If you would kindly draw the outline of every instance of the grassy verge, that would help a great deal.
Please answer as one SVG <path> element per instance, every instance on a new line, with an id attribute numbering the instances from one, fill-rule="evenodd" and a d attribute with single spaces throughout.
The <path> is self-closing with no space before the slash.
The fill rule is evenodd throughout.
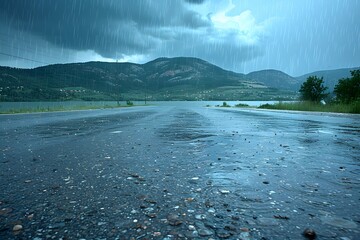
<path id="1" fill-rule="evenodd" d="M 260 106 L 259 108 L 266 109 L 287 110 L 308 111 L 325 112 L 346 113 L 354 113 L 359 114 L 360 112 L 360 101 L 359 101 L 347 104 L 341 103 L 332 103 L 324 105 L 319 103 L 307 102 L 302 102 L 286 103 L 280 102 L 276 104 L 265 104 Z"/>
<path id="2" fill-rule="evenodd" d="M 223 105 L 215 105 L 215 107 L 224 107 L 228 108 L 232 107 L 243 108 L 251 107 L 247 104 L 239 103 L 234 105 L 234 106 L 229 105 L 228 103 L 224 101 L 222 104 Z M 206 105 L 206 107 L 211 107 L 210 105 Z"/>
<path id="3" fill-rule="evenodd" d="M 78 106 L 60 106 L 46 107 L 26 108 L 17 108 L 4 110 L 0 110 L 0 114 L 10 114 L 29 113 L 50 112 L 64 111 L 85 110 L 106 109 L 117 108 L 126 107 L 130 107 L 134 105 L 84 105 L 80 105 Z"/>

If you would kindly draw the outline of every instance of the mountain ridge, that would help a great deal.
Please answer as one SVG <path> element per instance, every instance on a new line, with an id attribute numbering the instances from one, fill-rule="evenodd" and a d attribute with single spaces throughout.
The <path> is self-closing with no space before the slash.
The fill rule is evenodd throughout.
<path id="1" fill-rule="evenodd" d="M 137 100 L 143 98 L 145 94 L 151 100 L 272 100 L 277 99 L 292 100 L 297 98 L 297 92 L 302 80 L 301 78 L 295 78 L 278 70 L 270 69 L 257 71 L 246 74 L 226 70 L 199 58 L 181 57 L 174 58 L 160 58 L 141 64 L 127 62 L 123 63 L 107 62 L 95 62 L 56 64 L 29 69 L 22 69 L 6 67 L 0 67 L 0 100 L 5 101 L 63 100 L 79 99 L 84 100 L 117 100 L 130 99 Z"/>

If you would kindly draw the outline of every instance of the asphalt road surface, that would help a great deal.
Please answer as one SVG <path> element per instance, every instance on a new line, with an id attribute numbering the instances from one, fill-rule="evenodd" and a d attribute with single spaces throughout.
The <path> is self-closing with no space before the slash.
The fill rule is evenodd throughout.
<path id="1" fill-rule="evenodd" d="M 291 113 L 245 109 L 207 108 L 184 103 L 171 105 L 135 107 L 117 109 L 0 116 L 0 239 L 237 239 L 313 239 L 314 235 L 321 239 L 360 239 L 360 117 L 355 115 L 308 113 Z"/>

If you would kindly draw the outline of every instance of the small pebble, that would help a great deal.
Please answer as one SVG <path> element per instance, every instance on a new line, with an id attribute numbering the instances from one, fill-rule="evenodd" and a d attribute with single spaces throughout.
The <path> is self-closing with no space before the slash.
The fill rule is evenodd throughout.
<path id="1" fill-rule="evenodd" d="M 228 194 L 231 192 L 228 190 L 220 189 L 222 190 L 219 190 L 220 193 L 224 194 Z"/>
<path id="2" fill-rule="evenodd" d="M 195 219 L 200 220 L 206 219 L 206 215 L 202 214 L 197 214 L 199 215 L 195 215 Z"/>
<path id="3" fill-rule="evenodd" d="M 13 227 L 13 231 L 19 231 L 23 229 L 23 226 L 21 225 L 16 225 Z"/>
<path id="4" fill-rule="evenodd" d="M 213 208 L 211 208 L 207 211 L 210 213 L 215 213 L 217 211 Z"/>
<path id="5" fill-rule="evenodd" d="M 194 225 L 189 225 L 188 228 L 189 231 L 195 231 L 196 229 Z"/>
<path id="6" fill-rule="evenodd" d="M 169 224 L 169 225 L 173 226 L 177 226 L 182 224 L 182 222 L 176 214 L 169 214 L 167 218 L 167 220 Z"/>
<path id="7" fill-rule="evenodd" d="M 208 236 L 210 236 L 214 234 L 213 232 L 207 229 L 199 229 L 198 232 L 199 235 L 203 237 Z"/>
<path id="8" fill-rule="evenodd" d="M 306 229 L 305 229 L 303 233 L 304 237 L 306 237 L 308 239 L 312 240 L 316 239 L 317 236 L 315 231 L 312 229 L 308 228 Z"/>

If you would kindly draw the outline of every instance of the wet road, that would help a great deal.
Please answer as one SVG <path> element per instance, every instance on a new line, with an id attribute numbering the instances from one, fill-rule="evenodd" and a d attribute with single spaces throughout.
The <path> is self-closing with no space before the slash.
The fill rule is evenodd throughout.
<path id="1" fill-rule="evenodd" d="M 305 239 L 303 233 L 305 229 L 312 228 L 320 239 L 360 239 L 360 117 L 352 115 L 274 112 L 270 111 L 197 107 L 184 104 L 153 106 L 122 109 L 0 116 L 0 239 L 237 239 Z M 14 225 L 22 229 L 14 231 Z"/>

